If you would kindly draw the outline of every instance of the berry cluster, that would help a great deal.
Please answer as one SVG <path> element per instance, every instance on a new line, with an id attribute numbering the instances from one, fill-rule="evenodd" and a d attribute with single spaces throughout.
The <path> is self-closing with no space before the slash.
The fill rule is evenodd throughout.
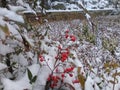
<path id="1" fill-rule="evenodd" d="M 53 75 L 49 75 L 48 79 L 47 80 L 49 83 L 50 81 L 50 87 L 52 88 L 57 87 L 58 84 L 57 84 L 60 79 L 60 77 Z"/>
<path id="2" fill-rule="evenodd" d="M 72 73 L 73 73 L 74 67 L 72 66 L 68 68 L 64 69 L 64 71 L 63 72 L 59 72 L 58 67 L 54 73 L 57 75 L 51 74 L 49 75 L 47 81 L 50 82 L 50 86 L 51 88 L 54 88 L 58 86 L 61 86 L 61 85 L 59 85 L 61 83 L 62 84 L 64 83 L 64 79 L 68 73 L 70 77 L 73 77 L 73 74 Z M 74 83 L 77 83 L 77 80 L 73 81 L 73 85 Z M 58 66 L 59 67 L 59 66 Z"/>
<path id="3" fill-rule="evenodd" d="M 58 55 L 54 58 L 57 60 L 59 60 L 63 62 L 67 60 L 69 56 L 69 50 L 67 49 L 62 49 L 62 47 L 58 46 Z"/>
<path id="4" fill-rule="evenodd" d="M 68 49 L 70 49 L 66 44 L 65 48 L 61 45 L 59 45 L 58 48 L 57 55 L 55 56 L 55 60 L 54 69 L 49 69 L 53 72 L 48 76 L 47 81 L 48 83 L 49 81 L 49 87 L 52 88 L 61 87 L 64 83 L 64 78 L 65 80 L 66 76 L 70 75 L 68 76 L 72 77 L 74 76 L 73 71 L 74 73 L 73 69 L 74 71 L 74 66 L 69 63 L 69 65 L 67 61 L 69 60 L 70 50 Z M 76 37 L 73 35 L 69 34 L 69 30 L 66 30 L 65 33 L 65 38 L 68 42 L 68 40 L 75 42 L 76 41 Z M 48 64 L 42 55 L 39 56 L 39 61 L 41 62 L 45 61 L 47 64 L 49 68 L 50 68 L 49 64 Z M 71 82 L 74 83 L 72 84 L 79 83 L 79 80 L 75 80 Z M 63 69 L 60 69 L 61 68 Z"/>
<path id="5" fill-rule="evenodd" d="M 75 42 L 76 41 L 76 37 L 74 35 L 70 35 L 69 32 L 69 30 L 66 30 L 65 33 L 65 38 L 70 38 L 71 41 Z"/>

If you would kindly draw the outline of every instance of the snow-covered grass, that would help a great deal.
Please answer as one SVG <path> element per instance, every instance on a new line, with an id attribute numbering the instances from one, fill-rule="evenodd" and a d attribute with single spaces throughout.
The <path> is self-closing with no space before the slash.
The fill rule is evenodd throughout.
<path id="1" fill-rule="evenodd" d="M 49 25 L 46 24 L 40 27 L 38 31 L 36 31 L 40 33 L 37 33 L 30 31 L 26 34 L 25 35 L 26 39 L 28 43 L 34 43 L 29 51 L 30 52 L 23 51 L 17 54 L 12 55 L 11 53 L 10 57 L 12 58 L 10 63 L 15 62 L 18 64 L 16 64 L 12 65 L 14 71 L 10 76 L 10 73 L 6 75 L 1 74 L 1 81 L 4 88 L 4 90 L 19 90 L 27 89 L 32 90 L 30 89 L 37 90 L 44 90 L 45 87 L 49 88 L 50 88 L 49 84 L 48 83 L 48 87 L 45 85 L 47 85 L 46 81 L 49 76 L 52 72 L 51 70 L 54 70 L 54 66 L 56 60 L 62 60 L 60 59 L 55 59 L 56 56 L 58 52 L 58 46 L 61 45 L 61 48 L 65 49 L 65 48 L 69 47 L 70 54 L 69 55 L 67 61 L 63 62 L 59 61 L 56 63 L 60 63 L 60 67 L 58 67 L 58 71 L 62 71 L 64 70 L 61 66 L 62 65 L 66 67 L 64 68 L 68 68 L 72 65 L 74 66 L 74 70 L 71 72 L 65 73 L 64 82 L 63 84 L 65 84 L 69 86 L 68 90 L 73 87 L 74 87 L 75 90 L 82 90 L 82 88 L 85 88 L 85 90 L 90 90 L 88 89 L 95 90 L 104 90 L 104 89 L 108 90 L 112 90 L 114 86 L 115 90 L 119 90 L 119 82 L 115 84 L 114 83 L 114 77 L 111 77 L 114 75 L 117 80 L 119 81 L 119 70 L 119 65 L 116 60 L 113 60 L 114 58 L 108 50 L 104 49 L 100 49 L 96 47 L 97 46 L 92 44 L 94 43 L 89 42 L 89 39 L 87 39 L 89 36 L 83 35 L 85 34 L 84 29 L 85 31 L 85 27 L 80 20 L 73 20 L 75 21 L 64 22 L 62 21 L 54 23 L 49 23 Z M 28 77 L 27 68 L 31 71 L 33 78 L 36 74 L 37 75 L 37 79 L 36 79 L 35 83 L 30 84 L 30 81 Z M 73 40 L 71 43 L 69 35 L 71 35 L 71 34 L 76 36 L 75 43 Z M 37 57 L 37 55 L 42 55 L 44 60 L 43 61 L 39 61 Z M 55 71 L 53 72 L 55 73 L 51 75 L 55 76 L 58 75 L 61 79 L 61 74 Z M 16 74 L 14 78 L 16 79 L 10 81 L 9 77 L 11 78 Z M 44 35 L 47 29 L 49 31 L 48 32 L 47 36 L 44 36 Z M 70 30 L 67 37 L 66 30 Z M 40 35 L 40 37 L 33 37 L 34 35 Z M 4 57 L 7 53 L 7 51 L 5 55 L 1 52 Z M 29 32 L 33 36 L 29 36 Z M 73 80 L 78 79 L 78 82 Z M 9 73 L 9 70 L 6 72 L 5 73 Z M 24 48 L 23 44 L 21 48 Z M 82 84 L 82 80 L 83 80 L 84 84 Z M 81 77 L 84 78 L 84 79 L 81 79 Z M 109 33 L 108 36 L 106 37 L 109 37 Z M 0 44 L 4 45 L 3 43 Z M 16 68 L 13 67 L 14 65 Z M 88 28 L 89 29 L 87 26 L 86 29 Z M 38 58 L 41 59 L 41 57 Z M 38 44 L 41 43 L 40 45 Z M 109 71 L 106 70 L 111 70 Z"/>
<path id="2" fill-rule="evenodd" d="M 21 23 L 25 22 L 21 15 L 18 15 L 16 11 L 23 10 L 23 8 L 10 6 L 11 11 L 4 8 L 0 8 L 0 11 L 5 11 L 0 13 L 0 89 L 7 90 L 52 90 L 50 89 L 56 90 L 60 89 L 71 90 L 119 90 L 120 88 L 119 83 L 120 85 L 120 46 L 119 48 L 120 40 L 119 38 L 120 36 L 119 30 L 114 29 L 114 30 L 106 26 L 105 28 L 102 26 L 97 25 L 98 31 L 95 32 L 91 31 L 91 26 L 89 26 L 87 21 L 76 20 L 70 21 L 49 22 L 42 25 L 37 29 L 30 30 L 29 24 L 25 27 L 20 25 L 16 21 Z M 3 19 L 7 17 L 11 21 L 6 21 Z M 87 19 L 89 20 L 90 17 L 87 13 Z M 99 41 L 95 40 L 99 38 Z"/>

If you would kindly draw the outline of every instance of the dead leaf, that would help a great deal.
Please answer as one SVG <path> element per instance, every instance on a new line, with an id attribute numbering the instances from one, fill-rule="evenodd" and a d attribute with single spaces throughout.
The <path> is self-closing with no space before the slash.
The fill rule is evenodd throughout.
<path id="1" fill-rule="evenodd" d="M 78 79 L 80 83 L 83 90 L 84 90 L 84 86 L 85 84 L 86 78 L 81 74 L 80 73 L 81 68 L 79 67 L 77 71 L 78 75 Z"/>
<path id="2" fill-rule="evenodd" d="M 5 26 L 0 25 L 0 29 L 1 27 L 0 31 L 1 29 L 6 35 L 7 36 L 11 35 L 10 34 L 9 28 L 8 27 L 6 23 Z"/>

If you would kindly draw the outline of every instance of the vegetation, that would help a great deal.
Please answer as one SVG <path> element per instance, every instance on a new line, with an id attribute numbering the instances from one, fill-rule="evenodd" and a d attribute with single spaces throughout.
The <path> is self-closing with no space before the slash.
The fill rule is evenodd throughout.
<path id="1" fill-rule="evenodd" d="M 35 90 L 36 88 L 42 90 L 79 90 L 77 89 L 87 90 L 91 89 L 96 90 L 102 90 L 106 89 L 106 87 L 110 90 L 116 90 L 116 86 L 119 85 L 120 70 L 120 63 L 118 58 L 116 58 L 116 49 L 119 44 L 119 34 L 115 36 L 113 34 L 114 30 L 108 30 L 108 28 L 99 27 L 93 28 L 94 22 L 91 17 L 86 17 L 85 21 L 77 20 L 73 20 L 54 22 L 50 22 L 46 20 L 44 24 L 42 24 L 38 21 L 37 26 L 33 26 L 36 24 L 31 24 L 32 20 L 29 22 L 23 18 L 15 12 L 11 10 L 0 8 L 2 10 L 6 10 L 4 15 L 4 13 L 0 17 L 0 61 L 0 89 L 6 89 L 7 85 L 11 87 L 8 89 L 13 89 L 9 82 L 12 82 L 13 86 L 16 85 L 16 87 L 20 85 L 21 90 Z M 25 0 L 25 2 L 29 1 L 29 5 L 35 10 L 38 3 L 37 0 Z M 20 17 L 21 21 L 15 18 L 7 17 L 6 13 L 11 13 L 8 16 L 12 13 L 13 16 Z M 98 48 L 96 44 L 98 37 L 101 41 L 102 48 Z M 43 0 L 40 5 L 42 9 L 47 7 L 44 4 L 48 1 L 47 0 Z M 6 7 L 8 4 L 2 2 L 2 7 Z M 85 8 L 84 14 L 88 14 L 88 10 L 87 12 Z M 36 14 L 35 20 L 39 19 Z M 20 81 L 24 82 L 26 84 L 21 84 Z M 101 35 L 97 33 L 101 30 Z M 6 66 L 3 69 L 2 65 Z M 60 8 L 64 6 L 58 6 Z M 60 17 L 61 20 L 64 17 Z"/>

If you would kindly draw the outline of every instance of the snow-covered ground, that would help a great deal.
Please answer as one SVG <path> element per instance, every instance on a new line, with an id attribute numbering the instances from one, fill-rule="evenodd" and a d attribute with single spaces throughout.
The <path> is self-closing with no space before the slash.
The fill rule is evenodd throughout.
<path id="1" fill-rule="evenodd" d="M 60 89 L 61 90 L 101 90 L 120 90 L 120 61 L 119 63 L 120 57 L 120 22 L 119 15 L 114 17 L 110 16 L 106 17 L 99 17 L 95 20 L 99 21 L 97 23 L 96 21 L 97 29 L 95 32 L 91 31 L 91 26 L 85 21 L 78 20 L 66 21 L 62 21 L 56 22 L 46 23 L 38 28 L 32 28 L 26 22 L 25 24 L 24 18 L 20 15 L 22 11 L 33 11 L 29 6 L 25 4 L 27 8 L 22 7 L 24 6 L 10 6 L 10 11 L 4 8 L 0 8 L 1 13 L 0 14 L 0 89 L 3 90 L 52 90 L 50 89 L 56 90 Z M 22 1 L 18 0 L 22 5 L 24 5 Z M 86 16 L 89 18 L 91 17 Z M 105 0 L 100 0 L 103 1 Z"/>
<path id="2" fill-rule="evenodd" d="M 90 10 L 88 9 L 101 9 L 112 8 L 115 6 L 113 4 L 115 3 L 111 4 L 110 4 L 108 0 L 74 0 L 72 1 L 78 2 L 76 3 L 83 5 L 86 9 Z M 60 2 L 56 1 L 51 3 L 52 7 L 55 6 L 59 5 L 63 5 L 65 7 L 64 10 L 82 10 L 80 9 L 82 8 L 77 5 L 73 3 L 72 2 L 71 0 L 71 3 L 64 2 Z M 56 8 L 52 8 L 50 9 L 54 9 Z M 59 10 L 58 8 L 57 10 Z"/>

